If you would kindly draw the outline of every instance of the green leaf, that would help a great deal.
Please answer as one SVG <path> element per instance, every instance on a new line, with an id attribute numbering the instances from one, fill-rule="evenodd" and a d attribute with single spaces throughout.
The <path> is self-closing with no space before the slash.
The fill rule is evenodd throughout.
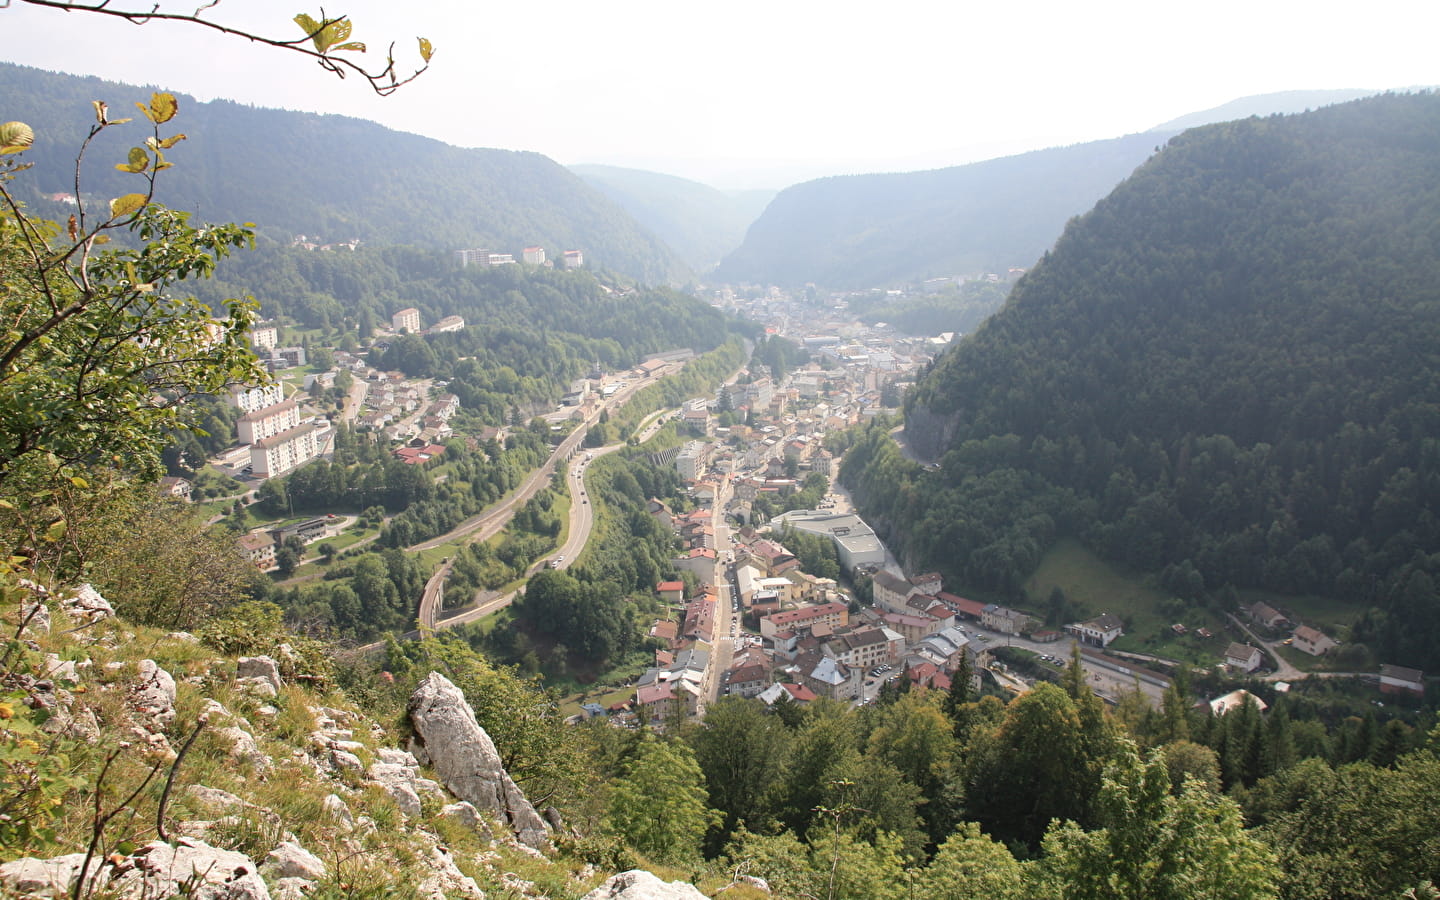
<path id="1" fill-rule="evenodd" d="M 82 489 L 87 489 L 89 485 L 85 479 L 79 476 L 72 476 L 70 480 L 73 486 Z"/>
<path id="2" fill-rule="evenodd" d="M 430 40 L 422 37 L 418 39 L 419 45 L 419 51 L 423 61 L 428 63 L 433 55 L 433 46 Z"/>
<path id="3" fill-rule="evenodd" d="M 362 53 L 366 51 L 366 45 L 362 42 L 348 42 L 333 48 L 337 51 L 357 51 Z"/>
<path id="4" fill-rule="evenodd" d="M 170 149 L 180 141 L 187 139 L 187 134 L 180 133 L 160 141 L 160 149 L 165 150 Z"/>
<path id="5" fill-rule="evenodd" d="M 53 543 L 58 541 L 65 536 L 67 528 L 67 524 L 65 520 L 61 519 L 52 524 L 47 530 L 43 538 L 47 542 Z"/>
<path id="6" fill-rule="evenodd" d="M 111 218 L 119 218 L 138 211 L 148 203 L 145 195 L 137 193 L 132 193 L 113 199 L 110 203 Z"/>
<path id="7" fill-rule="evenodd" d="M 150 160 L 143 148 L 134 147 L 128 152 L 128 163 L 116 164 L 115 168 L 120 171 L 135 173 L 143 173 L 149 166 Z"/>
<path id="8" fill-rule="evenodd" d="M 307 14 L 302 13 L 295 16 L 294 20 L 305 32 L 307 36 L 312 36 L 318 33 L 321 29 L 321 23 L 317 21 Z"/>
<path id="9" fill-rule="evenodd" d="M 27 149 L 33 144 L 34 138 L 33 130 L 23 122 L 13 121 L 0 124 L 0 155 L 5 155 L 19 153 Z"/>

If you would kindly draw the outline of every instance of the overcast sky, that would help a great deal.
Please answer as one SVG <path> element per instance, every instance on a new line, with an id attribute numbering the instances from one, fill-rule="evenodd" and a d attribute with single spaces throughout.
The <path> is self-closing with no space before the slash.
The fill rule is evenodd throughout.
<path id="1" fill-rule="evenodd" d="M 340 82 L 300 56 L 181 26 L 136 26 L 88 14 L 55 12 L 14 0 L 0 11 L 0 59 L 266 106 L 353 115 L 462 146 L 539 151 L 565 164 L 606 163 L 667 172 L 725 187 L 777 187 L 826 174 L 934 168 L 1047 146 L 1118 136 L 1249 95 L 1296 89 L 1387 88 L 1440 83 L 1440 4 L 1434 0 L 1158 2 L 1154 0 L 991 0 L 894 0 L 861 4 L 847 0 L 729 0 L 725 3 L 636 0 L 483 3 L 470 0 L 334 0 L 327 13 L 348 13 L 375 58 L 393 38 L 401 64 L 418 62 L 414 36 L 428 36 L 437 47 L 432 70 L 390 98 L 379 99 L 353 79 Z M 223 0 L 207 16 L 286 38 L 299 31 L 290 18 L 304 7 L 270 0 Z"/>

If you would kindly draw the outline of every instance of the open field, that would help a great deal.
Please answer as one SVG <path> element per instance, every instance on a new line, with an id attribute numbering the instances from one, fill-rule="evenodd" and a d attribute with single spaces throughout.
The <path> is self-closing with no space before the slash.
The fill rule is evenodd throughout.
<path id="1" fill-rule="evenodd" d="M 1058 586 L 1072 602 L 1081 605 L 1087 618 L 1109 612 L 1126 622 L 1125 634 L 1111 646 L 1115 649 L 1204 664 L 1216 663 L 1232 639 L 1223 617 L 1207 607 L 1185 603 L 1152 586 L 1144 575 L 1127 571 L 1105 562 L 1072 538 L 1059 540 L 1047 553 L 1024 587 L 1033 611 L 1042 612 L 1053 589 Z M 1181 635 L 1171 629 L 1174 624 L 1184 625 L 1187 634 Z M 1209 629 L 1209 639 L 1196 634 L 1199 628 Z"/>

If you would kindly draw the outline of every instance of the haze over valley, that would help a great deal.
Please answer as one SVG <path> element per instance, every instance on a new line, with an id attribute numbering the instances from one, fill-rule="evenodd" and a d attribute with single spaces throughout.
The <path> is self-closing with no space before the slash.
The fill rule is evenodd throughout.
<path id="1" fill-rule="evenodd" d="M 1310 900 L 1440 897 L 1440 839 L 1430 808 L 1440 767 L 1440 98 L 1425 36 L 1435 11 L 1412 8 L 1403 26 L 1319 9 L 1214 10 L 1180 21 L 1155 10 L 758 9 L 599 8 L 564 2 L 544 13 L 363 4 L 333 19 L 221 6 L 176 10 L 15 1 L 0 18 L 0 540 L 0 610 L 12 635 L 0 660 L 0 889 L 16 897 L 403 898 L 1104 898 Z"/>

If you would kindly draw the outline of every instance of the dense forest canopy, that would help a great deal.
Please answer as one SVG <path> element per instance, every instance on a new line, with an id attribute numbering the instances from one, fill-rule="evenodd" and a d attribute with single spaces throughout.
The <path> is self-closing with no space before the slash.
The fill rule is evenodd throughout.
<path id="1" fill-rule="evenodd" d="M 256 108 L 221 100 L 203 103 L 177 93 L 188 141 L 173 154 L 178 164 L 163 177 L 163 198 L 170 207 L 197 212 L 207 220 L 255 222 L 262 237 L 287 244 L 295 234 L 318 236 L 322 244 L 358 239 L 371 244 L 402 244 L 454 249 L 480 247 L 519 255 L 524 246 L 543 246 L 552 260 L 573 248 L 583 251 L 588 266 L 605 268 L 652 285 L 683 281 L 690 273 L 677 256 L 614 204 L 562 166 L 537 153 L 486 149 L 462 149 L 353 118 Z M 138 87 L 0 63 L 0 108 L 35 129 L 33 200 L 75 190 L 73 157 L 93 119 L 91 100 L 105 100 L 118 114 L 149 93 Z M 123 176 L 104 164 L 86 170 L 82 189 L 107 198 L 129 190 Z M 144 138 L 140 131 L 115 128 L 92 151 L 92 159 L 123 158 L 127 148 Z M 63 208 L 36 207 L 63 221 Z"/>
<path id="2" fill-rule="evenodd" d="M 874 434 L 848 459 L 845 476 L 915 564 L 943 569 L 969 583 L 1012 593 L 1057 534 L 1074 533 L 1113 559 L 1150 571 L 1178 565 L 1199 572 L 1201 592 L 1230 585 L 1337 596 L 1369 609 L 1353 637 L 1373 643 L 1382 658 L 1426 667 L 1440 663 L 1440 606 L 1436 594 L 1440 470 L 1440 96 L 1384 96 L 1294 117 L 1250 119 L 1184 133 L 1083 218 L 1072 223 L 1053 251 L 1017 285 L 1004 309 L 936 366 L 907 400 L 907 434 L 918 450 L 942 463 L 934 473 L 905 462 Z"/>

